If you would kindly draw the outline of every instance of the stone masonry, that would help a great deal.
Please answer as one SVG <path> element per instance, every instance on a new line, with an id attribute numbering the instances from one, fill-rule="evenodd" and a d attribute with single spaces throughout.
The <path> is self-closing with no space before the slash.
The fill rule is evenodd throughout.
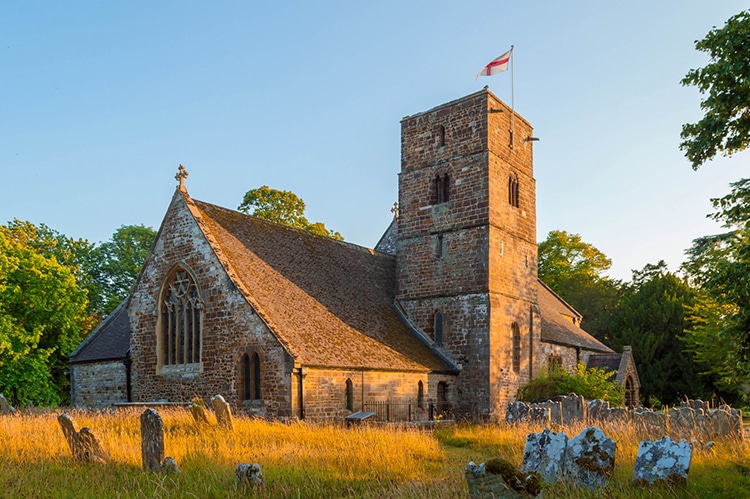
<path id="1" fill-rule="evenodd" d="M 473 417 L 504 413 L 504 405 L 514 397 L 516 390 L 537 368 L 533 345 L 539 345 L 540 326 L 536 294 L 537 265 L 535 189 L 532 166 L 531 125 L 486 90 L 402 120 L 402 166 L 399 178 L 399 232 L 396 245 L 398 281 L 397 299 L 411 321 L 435 340 L 435 318 L 438 311 L 443 317 L 442 343 L 436 345 L 461 368 L 461 374 L 448 392 L 457 405 L 457 412 Z M 520 330 L 520 365 L 514 366 L 511 336 L 513 324 Z M 509 182 L 512 177 L 518 184 L 518 207 L 509 202 Z M 437 181 L 447 184 L 447 193 L 435 194 Z"/>

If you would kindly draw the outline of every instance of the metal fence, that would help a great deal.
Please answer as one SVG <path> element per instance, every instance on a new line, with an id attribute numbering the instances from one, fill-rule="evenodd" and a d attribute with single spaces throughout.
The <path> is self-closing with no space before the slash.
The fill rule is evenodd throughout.
<path id="1" fill-rule="evenodd" d="M 444 401 L 437 402 L 433 401 L 425 403 L 420 407 L 414 401 L 388 401 L 366 401 L 363 405 L 363 411 L 368 412 L 375 412 L 375 421 L 388 422 L 397 422 L 430 421 L 434 420 L 438 417 L 448 419 L 452 418 L 452 403 Z"/>

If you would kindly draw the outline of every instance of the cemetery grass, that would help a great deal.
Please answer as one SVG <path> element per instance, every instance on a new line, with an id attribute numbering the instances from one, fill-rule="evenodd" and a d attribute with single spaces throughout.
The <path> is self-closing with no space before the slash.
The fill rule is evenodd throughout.
<path id="1" fill-rule="evenodd" d="M 367 425 L 350 429 L 341 426 L 299 423 L 285 424 L 235 417 L 235 431 L 228 432 L 213 426 L 197 426 L 187 410 L 160 410 L 165 426 L 165 454 L 174 458 L 182 471 L 178 476 L 148 473 L 141 470 L 140 413 L 137 409 L 113 412 L 68 412 L 79 428 L 89 427 L 110 455 L 108 464 L 86 464 L 74 462 L 56 419 L 60 411 L 27 412 L 17 416 L 0 416 L 0 497 L 49 498 L 223 498 L 227 497 L 292 498 L 376 497 L 381 498 L 468 498 L 468 492 L 463 471 L 469 460 L 478 463 L 500 456 L 520 468 L 527 433 L 542 431 L 541 427 L 493 425 L 442 425 L 434 429 L 393 428 Z M 606 434 L 617 441 L 616 467 L 608 487 L 591 492 L 565 484 L 545 486 L 544 496 L 558 498 L 693 498 L 750 497 L 750 444 L 732 439 L 717 441 L 710 451 L 695 450 L 686 488 L 672 487 L 637 488 L 630 484 L 639 441 L 645 438 L 626 425 L 600 425 Z M 233 470 L 240 462 L 260 464 L 266 482 L 259 487 L 238 486 Z M 552 429 L 576 436 L 584 425 Z"/>

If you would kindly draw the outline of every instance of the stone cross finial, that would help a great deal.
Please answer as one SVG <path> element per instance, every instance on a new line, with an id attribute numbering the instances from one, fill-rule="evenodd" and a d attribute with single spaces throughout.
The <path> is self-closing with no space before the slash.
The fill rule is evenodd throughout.
<path id="1" fill-rule="evenodd" d="M 189 175 L 187 171 L 184 166 L 185 165 L 180 164 L 179 167 L 178 172 L 175 176 L 175 179 L 179 181 L 178 189 L 185 191 L 186 189 L 184 185 L 184 181 L 188 176 Z"/>
<path id="2" fill-rule="evenodd" d="M 390 211 L 394 214 L 394 218 L 398 219 L 399 215 L 399 205 L 396 201 Z"/>

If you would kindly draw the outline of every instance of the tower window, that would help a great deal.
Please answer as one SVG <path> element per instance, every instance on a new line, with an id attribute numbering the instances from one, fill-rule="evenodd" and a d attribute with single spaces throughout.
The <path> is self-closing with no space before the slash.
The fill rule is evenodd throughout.
<path id="1" fill-rule="evenodd" d="M 512 368 L 515 373 L 520 373 L 521 349 L 521 342 L 519 326 L 514 322 L 511 327 L 512 339 Z"/>
<path id="2" fill-rule="evenodd" d="M 508 186 L 508 196 L 509 204 L 514 207 L 519 208 L 519 186 L 518 177 L 514 174 L 509 177 Z"/>
<path id="3" fill-rule="evenodd" d="M 439 311 L 435 313 L 434 320 L 434 339 L 436 344 L 442 345 L 443 341 L 443 314 Z"/>
<path id="4" fill-rule="evenodd" d="M 190 273 L 183 268 L 178 268 L 165 284 L 161 304 L 162 323 L 161 328 L 161 352 L 163 365 L 181 365 L 198 363 L 201 359 L 201 340 L 203 304 L 196 284 Z"/>
<path id="5" fill-rule="evenodd" d="M 437 137 L 437 144 L 440 148 L 441 147 L 445 146 L 445 128 L 442 124 L 437 127 L 436 133 Z"/>
<path id="6" fill-rule="evenodd" d="M 444 253 L 444 239 L 443 234 L 439 234 L 436 238 L 435 257 L 438 259 L 442 258 Z"/>
<path id="7" fill-rule="evenodd" d="M 449 199 L 449 177 L 447 173 L 442 175 L 438 174 L 434 180 L 434 199 L 436 204 L 447 202 Z"/>

